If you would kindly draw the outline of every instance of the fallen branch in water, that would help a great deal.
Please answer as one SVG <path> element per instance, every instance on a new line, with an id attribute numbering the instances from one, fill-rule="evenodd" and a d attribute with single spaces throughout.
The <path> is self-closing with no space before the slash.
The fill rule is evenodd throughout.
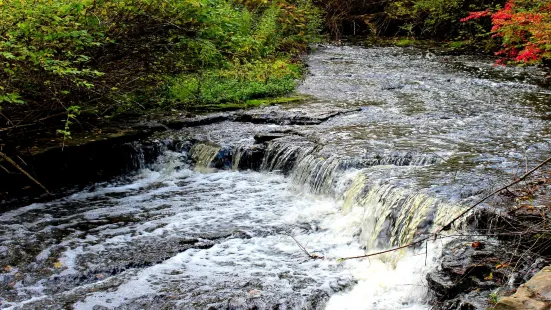
<path id="1" fill-rule="evenodd" d="M 313 259 L 323 259 L 326 257 L 315 254 L 312 254 L 307 251 L 304 246 L 303 246 L 292 236 L 290 236 L 304 253 L 310 258 Z"/>
<path id="2" fill-rule="evenodd" d="M 445 225 L 440 228 L 435 232 L 425 237 L 419 239 L 408 244 L 386 250 L 368 254 L 358 256 L 339 258 L 338 261 L 342 261 L 346 260 L 355 259 L 366 258 L 391 252 L 410 247 L 414 246 L 423 242 L 427 241 L 432 238 L 436 239 L 441 232 L 451 229 L 451 226 L 459 219 L 471 211 L 476 207 L 488 199 L 492 197 L 501 191 L 508 190 L 508 188 L 521 182 L 525 179 L 530 175 L 545 165 L 551 162 L 551 157 L 550 157 L 531 170 L 526 173 L 522 176 L 513 182 L 503 187 L 496 190 L 490 194 L 481 199 L 475 203 L 455 217 Z"/>
<path id="3" fill-rule="evenodd" d="M 2 158 L 13 166 L 28 178 L 34 183 L 40 187 L 47 193 L 49 194 L 49 192 L 45 186 L 44 186 L 34 178 L 28 173 L 20 166 L 14 161 L 5 154 L 2 152 L 0 152 L 0 157 Z"/>

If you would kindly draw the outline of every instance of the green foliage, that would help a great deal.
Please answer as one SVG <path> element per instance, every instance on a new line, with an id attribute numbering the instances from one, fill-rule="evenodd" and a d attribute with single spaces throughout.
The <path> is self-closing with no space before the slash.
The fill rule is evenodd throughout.
<path id="1" fill-rule="evenodd" d="M 395 44 L 398 46 L 404 47 L 411 46 L 415 44 L 415 40 L 407 38 L 405 38 L 398 40 Z"/>
<path id="2" fill-rule="evenodd" d="M 255 61 L 242 64 L 232 64 L 228 68 L 205 71 L 198 74 L 183 74 L 172 80 L 169 89 L 169 97 L 173 102 L 187 106 L 243 102 L 247 100 L 256 98 L 280 96 L 293 90 L 297 79 L 300 75 L 300 67 L 290 64 L 285 60 L 279 59 L 271 61 Z"/>
<path id="3" fill-rule="evenodd" d="M 490 303 L 494 305 L 497 304 L 499 297 L 497 290 L 496 292 L 493 292 L 489 294 L 489 299 Z"/>
<path id="4" fill-rule="evenodd" d="M 71 106 L 67 108 L 67 116 L 65 120 L 64 121 L 64 128 L 62 129 L 58 129 L 57 132 L 63 136 L 64 143 L 66 139 L 71 137 L 70 126 L 80 113 L 81 107 L 79 106 Z"/>
<path id="5" fill-rule="evenodd" d="M 472 8 L 484 9 L 490 6 L 493 1 L 486 1 L 444 0 L 401 0 L 399 1 L 394 1 L 387 6 L 385 10 L 389 18 L 395 22 L 402 22 L 409 27 L 409 32 L 421 37 L 432 38 L 452 39 L 464 36 L 468 33 L 473 37 L 481 33 L 487 33 L 489 30 L 489 24 L 478 28 L 467 28 L 458 21 Z"/>
<path id="6" fill-rule="evenodd" d="M 231 101 L 280 94 L 291 90 L 298 75 L 296 70 L 291 70 L 296 55 L 305 51 L 308 43 L 318 38 L 320 12 L 307 0 L 243 0 L 48 0 L 2 0 L 0 6 L 0 108 L 10 124 L 30 123 L 58 114 L 65 114 L 64 128 L 57 133 L 67 136 L 72 119 L 78 115 L 69 107 L 78 106 L 83 111 L 96 113 L 103 116 L 129 109 L 140 109 L 178 100 L 191 105 L 191 95 L 185 95 L 185 87 L 198 83 L 212 86 L 204 89 L 193 104 Z M 283 61 L 287 69 L 273 70 L 267 67 Z M 262 80 L 255 76 L 260 73 L 265 75 Z"/>
<path id="7" fill-rule="evenodd" d="M 277 97 L 257 99 L 252 99 L 242 102 L 232 102 L 217 104 L 209 104 L 193 107 L 191 107 L 195 110 L 206 111 L 226 111 L 233 110 L 246 109 L 255 107 L 266 106 L 277 104 L 286 104 L 303 101 L 306 97 L 294 96 L 283 96 L 281 97 Z"/>
<path id="8" fill-rule="evenodd" d="M 332 0 L 315 0 L 318 4 L 327 10 L 326 17 L 327 24 L 333 33 L 338 34 L 362 27 L 364 31 L 369 31 L 372 35 L 387 36 L 403 36 L 430 39 L 459 40 L 467 36 L 471 39 L 489 32 L 491 25 L 486 23 L 467 25 L 460 23 L 460 19 L 473 10 L 483 10 L 505 2 L 505 0 L 352 0 L 348 1 Z"/>

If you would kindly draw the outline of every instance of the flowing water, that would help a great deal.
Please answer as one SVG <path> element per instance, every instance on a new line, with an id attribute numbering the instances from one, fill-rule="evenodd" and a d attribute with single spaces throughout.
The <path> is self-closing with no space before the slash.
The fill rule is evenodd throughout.
<path id="1" fill-rule="evenodd" d="M 385 47 L 327 46 L 314 51 L 308 60 L 310 72 L 298 91 L 312 97 L 302 104 L 267 107 L 245 112 L 228 121 L 164 133 L 145 143 L 155 143 L 165 148 L 154 165 L 137 164 L 138 172 L 108 183 L 97 184 L 85 190 L 51 202 L 26 206 L 0 215 L 0 308 L 46 309 L 429 309 L 425 273 L 436 267 L 443 242 L 439 241 L 365 260 L 338 260 L 347 257 L 405 244 L 438 228 L 483 194 L 523 171 L 550 153 L 550 90 L 539 86 L 543 73 L 534 68 L 506 68 L 493 66 L 491 59 L 433 55 L 417 49 Z M 268 142 L 255 144 L 254 135 L 272 135 Z M 313 254 L 323 258 L 311 259 L 299 248 L 297 241 Z M 134 159 L 140 161 L 139 148 Z"/>

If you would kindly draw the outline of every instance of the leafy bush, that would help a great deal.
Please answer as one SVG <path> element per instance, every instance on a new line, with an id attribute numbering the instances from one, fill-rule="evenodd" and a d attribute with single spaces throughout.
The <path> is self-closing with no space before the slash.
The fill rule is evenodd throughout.
<path id="1" fill-rule="evenodd" d="M 0 4 L 0 67 L 0 112 L 6 122 L 4 127 L 17 127 L 52 118 L 65 120 L 66 126 L 76 110 L 82 114 L 93 113 L 101 116 L 131 108 L 143 108 L 167 101 L 165 95 L 179 91 L 163 91 L 175 85 L 173 76 L 203 76 L 209 80 L 212 72 L 225 72 L 238 64 L 254 64 L 265 58 L 293 59 L 294 55 L 306 51 L 307 43 L 316 39 L 319 26 L 319 13 L 308 0 L 278 1 L 181 0 L 34 0 L 32 6 L 24 0 L 2 0 Z M 261 96 L 260 87 L 254 87 L 257 91 L 254 96 Z M 268 96 L 276 92 L 272 89 L 265 89 Z"/>
<path id="2" fill-rule="evenodd" d="M 491 31 L 494 37 L 502 39 L 502 49 L 495 54 L 502 57 L 497 63 L 505 63 L 509 61 L 531 63 L 540 62 L 543 60 L 551 58 L 551 1 L 545 1 L 509 0 L 503 8 L 499 8 L 493 13 L 489 10 L 470 12 L 470 15 L 460 20 L 463 22 L 475 21 L 487 17 L 491 18 L 493 26 Z"/>
<path id="3" fill-rule="evenodd" d="M 349 1 L 331 0 L 316 0 L 319 5 L 327 10 L 326 21 L 334 34 L 349 33 L 352 27 L 356 31 L 358 27 L 362 27 L 373 35 L 382 36 L 393 36 L 400 35 L 434 39 L 462 39 L 467 35 L 474 37 L 489 30 L 489 24 L 482 27 L 471 27 L 474 25 L 462 25 L 458 20 L 470 11 L 477 10 L 483 10 L 505 2 L 502 0 L 385 0 L 353 0 Z"/>
<path id="4" fill-rule="evenodd" d="M 243 102 L 250 99 L 282 95 L 293 90 L 297 79 L 300 75 L 300 67 L 288 63 L 288 60 L 279 59 L 272 61 L 255 61 L 243 64 L 233 64 L 227 68 L 203 72 L 199 74 L 184 74 L 172 80 L 170 91 L 170 97 L 174 102 L 188 106 L 225 103 Z"/>

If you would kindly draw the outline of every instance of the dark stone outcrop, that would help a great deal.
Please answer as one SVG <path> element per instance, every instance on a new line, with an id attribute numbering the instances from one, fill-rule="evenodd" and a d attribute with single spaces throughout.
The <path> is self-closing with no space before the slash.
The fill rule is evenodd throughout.
<path id="1" fill-rule="evenodd" d="M 234 113 L 214 113 L 216 114 L 200 115 L 192 117 L 186 117 L 164 120 L 160 121 L 163 125 L 173 130 L 177 130 L 188 127 L 194 127 L 213 124 L 224 122 L 232 119 Z"/>
<path id="2" fill-rule="evenodd" d="M 533 263 L 515 265 L 516 273 L 508 263 L 512 258 L 503 249 L 506 244 L 497 240 L 471 243 L 458 240 L 447 245 L 442 256 L 440 268 L 427 274 L 427 282 L 433 296 L 432 300 L 433 310 L 485 310 L 493 306 L 497 299 L 512 293 L 518 285 L 528 280 L 548 263 L 544 260 L 526 257 L 527 262 L 534 259 Z M 511 305 L 530 304 L 542 305 L 541 300 L 533 300 L 535 295 L 531 295 L 520 289 L 519 299 L 504 297 L 503 307 L 498 309 L 516 310 L 522 308 L 506 308 Z M 550 286 L 540 285 L 544 291 Z M 528 308 L 521 309 L 541 309 L 540 308 Z"/>
<path id="3" fill-rule="evenodd" d="M 303 111 L 283 110 L 260 110 L 244 111 L 235 115 L 233 120 L 237 122 L 246 122 L 258 124 L 274 124 L 297 125 L 316 125 L 325 122 L 334 117 L 356 112 L 361 111 L 361 107 L 356 109 L 340 109 L 324 111 L 311 111 L 307 112 Z"/>
<path id="4" fill-rule="evenodd" d="M 495 254 L 498 250 L 498 244 L 482 243 L 474 244 L 457 240 L 448 245 L 444 251 L 439 269 L 428 273 L 426 279 L 433 296 L 434 309 L 484 309 L 489 306 L 490 299 L 489 298 L 491 291 L 505 284 L 507 277 L 505 273 L 495 269 L 499 261 Z"/>
<path id="5" fill-rule="evenodd" d="M 236 161 L 240 161 L 236 165 L 239 170 L 252 170 L 257 171 L 261 169 L 262 162 L 265 154 L 266 148 L 266 144 L 257 144 L 249 146 L 240 146 L 233 152 L 241 152 L 241 158 L 234 157 L 233 160 Z"/>

